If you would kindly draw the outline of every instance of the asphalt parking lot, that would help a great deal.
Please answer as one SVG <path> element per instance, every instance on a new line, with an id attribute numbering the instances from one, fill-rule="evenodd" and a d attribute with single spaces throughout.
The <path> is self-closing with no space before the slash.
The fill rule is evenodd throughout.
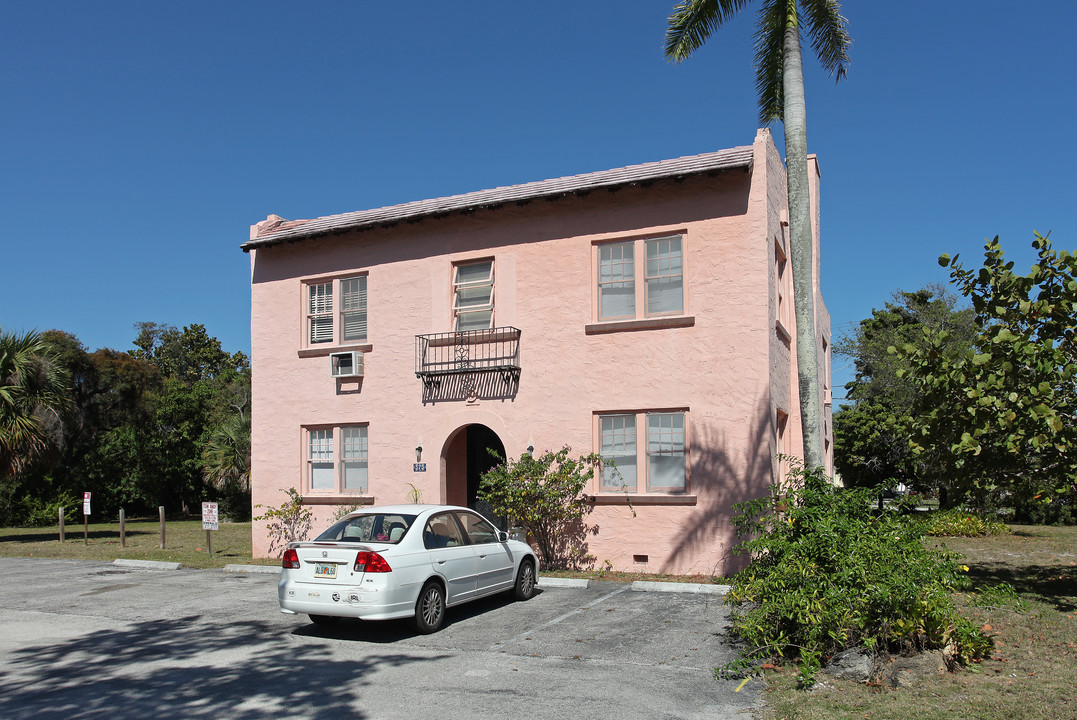
<path id="1" fill-rule="evenodd" d="M 485 599 L 449 611 L 446 628 L 434 635 L 417 635 L 406 622 L 344 623 L 330 629 L 311 625 L 306 617 L 280 614 L 276 605 L 276 575 L 203 570 L 151 570 L 94 562 L 0 558 L 0 628 L 0 718 L 20 719 L 124 717 L 185 718 L 489 718 L 748 718 L 757 699 L 758 682 L 715 681 L 712 668 L 733 658 L 724 636 L 727 615 L 720 596 L 677 592 L 638 592 L 630 584 L 594 582 L 587 589 L 547 587 L 525 604 L 503 598 Z"/>

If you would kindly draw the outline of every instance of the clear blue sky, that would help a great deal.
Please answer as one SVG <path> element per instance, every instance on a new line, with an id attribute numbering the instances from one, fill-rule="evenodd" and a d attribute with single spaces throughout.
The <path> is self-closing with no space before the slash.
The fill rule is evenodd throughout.
<path id="1" fill-rule="evenodd" d="M 249 351 L 249 257 L 239 250 L 251 224 L 270 214 L 307 218 L 693 154 L 751 143 L 757 127 L 751 40 L 758 2 L 685 64 L 669 65 L 661 55 L 665 21 L 674 1 L 498 3 L 488 2 L 155 2 L 102 0 L 98 2 L 5 2 L 0 11 L 0 328 L 19 330 L 59 328 L 73 333 L 89 348 L 131 349 L 135 321 L 203 325 L 230 350 Z M 1057 249 L 1077 247 L 1076 43 L 1077 3 L 1045 0 L 1022 7 L 996 0 L 971 4 L 913 0 L 901 3 L 845 2 L 853 44 L 849 78 L 836 86 L 811 57 L 805 62 L 810 151 L 819 154 L 822 169 L 823 283 L 836 335 L 883 304 L 893 291 L 947 279 L 935 260 L 946 251 L 979 265 L 984 238 L 998 234 L 1019 267 L 1028 268 L 1032 230 L 1051 231 Z M 835 361 L 835 386 L 850 378 Z"/>

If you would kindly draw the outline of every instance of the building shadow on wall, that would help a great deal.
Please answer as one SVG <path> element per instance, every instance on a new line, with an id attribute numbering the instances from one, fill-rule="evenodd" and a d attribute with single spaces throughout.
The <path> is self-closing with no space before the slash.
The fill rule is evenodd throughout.
<path id="1" fill-rule="evenodd" d="M 681 557 L 713 552 L 716 544 L 720 546 L 721 558 L 715 566 L 708 569 L 709 574 L 730 576 L 747 566 L 749 558 L 744 555 L 735 555 L 733 551 L 738 541 L 731 522 L 736 504 L 768 495 L 775 467 L 772 444 L 773 433 L 769 398 L 763 396 L 758 403 L 752 418 L 748 444 L 744 447 L 734 446 L 716 424 L 702 424 L 702 429 L 693 433 L 692 460 L 692 485 L 696 490 L 699 506 L 706 510 L 693 516 L 689 524 L 681 528 L 679 538 L 670 555 L 671 562 L 676 565 Z"/>

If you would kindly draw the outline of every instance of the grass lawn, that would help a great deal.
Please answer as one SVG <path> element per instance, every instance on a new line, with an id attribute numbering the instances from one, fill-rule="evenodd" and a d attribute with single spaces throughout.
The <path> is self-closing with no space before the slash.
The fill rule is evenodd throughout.
<path id="1" fill-rule="evenodd" d="M 941 541 L 947 548 L 965 555 L 973 588 L 957 597 L 965 612 L 988 627 L 997 644 L 992 658 L 968 670 L 960 670 L 905 689 L 860 684 L 824 677 L 830 687 L 809 692 L 795 690 L 795 669 L 766 673 L 766 718 L 780 719 L 961 720 L 1074 720 L 1077 712 L 1077 527 L 1012 526 L 1012 535 L 978 538 L 948 538 Z M 1000 583 L 1008 583 L 1016 592 L 1015 596 L 990 591 Z"/>
<path id="2" fill-rule="evenodd" d="M 83 524 L 66 524 L 65 529 L 65 542 L 59 543 L 58 527 L 44 528 L 0 528 L 0 557 L 37 557 L 111 561 L 117 558 L 177 562 L 191 568 L 216 568 L 231 564 L 278 564 L 279 560 L 251 559 L 251 523 L 220 523 L 218 531 L 211 531 L 212 556 L 207 552 L 206 533 L 202 528 L 200 520 L 170 521 L 166 523 L 166 547 L 160 549 L 160 525 L 157 519 L 147 520 L 127 520 L 125 524 L 125 544 L 121 547 L 119 522 L 89 524 L 84 542 Z"/>

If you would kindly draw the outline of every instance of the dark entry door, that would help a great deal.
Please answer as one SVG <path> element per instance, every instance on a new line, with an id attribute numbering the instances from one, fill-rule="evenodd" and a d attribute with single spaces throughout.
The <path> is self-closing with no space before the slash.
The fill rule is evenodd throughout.
<path id="1" fill-rule="evenodd" d="M 482 474 L 501 462 L 497 459 L 505 457 L 505 449 L 503 443 L 491 429 L 483 425 L 472 425 L 466 428 L 467 436 L 467 506 L 479 512 L 492 521 L 502 530 L 507 530 L 507 521 L 503 518 L 494 515 L 488 503 L 476 499 Z M 497 457 L 491 454 L 490 450 L 497 452 Z"/>

